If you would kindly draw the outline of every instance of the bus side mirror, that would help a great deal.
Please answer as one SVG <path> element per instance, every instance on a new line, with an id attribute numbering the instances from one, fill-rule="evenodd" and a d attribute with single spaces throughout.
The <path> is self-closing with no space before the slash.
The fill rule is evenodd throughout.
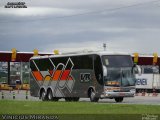
<path id="1" fill-rule="evenodd" d="M 136 75 L 137 73 L 140 77 L 142 73 L 141 67 L 140 66 L 135 64 L 133 67 L 133 71 L 134 71 Z"/>
<path id="2" fill-rule="evenodd" d="M 107 67 L 103 65 L 103 76 L 106 77 L 107 77 Z"/>

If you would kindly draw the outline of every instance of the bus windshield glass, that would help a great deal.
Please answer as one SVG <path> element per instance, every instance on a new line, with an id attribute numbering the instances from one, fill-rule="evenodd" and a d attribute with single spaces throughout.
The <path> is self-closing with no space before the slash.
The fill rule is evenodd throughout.
<path id="1" fill-rule="evenodd" d="M 108 55 L 110 56 L 106 55 L 108 56 L 102 56 L 103 65 L 106 67 L 107 67 L 107 76 L 104 77 L 104 81 L 105 85 L 110 86 L 134 86 L 136 81 L 135 76 L 132 71 L 133 63 L 131 57 L 132 56 L 126 55 Z"/>
<path id="2" fill-rule="evenodd" d="M 102 60 L 104 65 L 108 67 L 129 67 L 133 66 L 132 59 L 130 55 L 108 55 L 106 56 L 102 56 Z"/>
<path id="3" fill-rule="evenodd" d="M 134 74 L 132 72 L 131 67 L 128 67 L 124 68 L 108 68 L 108 70 L 107 77 L 104 77 L 104 81 L 105 85 L 110 86 L 118 86 L 116 87 L 121 86 L 125 87 L 128 86 L 134 86 L 136 81 Z"/>

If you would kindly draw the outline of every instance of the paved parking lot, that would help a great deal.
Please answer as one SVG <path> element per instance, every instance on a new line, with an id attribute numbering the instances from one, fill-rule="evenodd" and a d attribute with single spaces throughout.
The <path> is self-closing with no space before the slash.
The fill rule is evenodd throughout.
<path id="1" fill-rule="evenodd" d="M 0 93 L 0 100 L 2 99 L 2 95 L 3 96 L 5 100 L 25 100 L 30 101 L 28 100 L 33 101 L 42 101 L 40 100 L 38 99 L 40 98 L 30 96 L 30 92 L 28 91 L 27 95 L 25 90 L 21 90 L 19 91 L 17 90 L 13 91 L 9 91 L 1 90 Z M 153 96 L 136 96 L 133 98 L 124 98 L 124 102 L 123 100 L 122 104 L 145 104 L 160 105 L 160 95 L 156 96 L 157 97 Z M 115 99 L 100 99 L 98 103 L 98 104 L 102 104 L 109 103 L 118 104 L 113 100 Z M 91 101 L 88 99 L 90 98 L 81 98 L 80 101 L 85 102 Z M 64 101 L 64 99 L 60 99 L 60 101 Z M 29 99 L 26 99 L 26 95 L 27 97 Z M 15 96 L 15 99 L 12 98 Z"/>

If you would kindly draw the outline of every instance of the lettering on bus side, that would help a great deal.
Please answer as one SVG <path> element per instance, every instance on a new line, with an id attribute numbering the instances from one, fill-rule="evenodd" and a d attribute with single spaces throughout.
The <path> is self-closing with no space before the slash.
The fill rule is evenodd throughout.
<path id="1" fill-rule="evenodd" d="M 89 82 L 91 79 L 91 74 L 89 73 L 81 73 L 80 76 L 80 82 Z"/>

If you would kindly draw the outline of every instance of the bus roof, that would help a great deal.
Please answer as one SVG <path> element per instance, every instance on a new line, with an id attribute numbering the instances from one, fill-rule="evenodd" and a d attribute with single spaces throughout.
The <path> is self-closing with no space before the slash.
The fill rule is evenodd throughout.
<path id="1" fill-rule="evenodd" d="M 101 56 L 104 55 L 131 55 L 127 53 L 117 52 L 112 52 L 104 51 L 101 51 L 97 52 L 90 52 L 76 53 L 72 53 L 66 54 L 68 53 L 56 55 L 43 56 L 39 56 L 31 57 L 31 59 L 40 59 L 47 58 L 60 57 L 65 57 L 76 56 L 87 55 L 91 55 L 96 54 Z"/>

